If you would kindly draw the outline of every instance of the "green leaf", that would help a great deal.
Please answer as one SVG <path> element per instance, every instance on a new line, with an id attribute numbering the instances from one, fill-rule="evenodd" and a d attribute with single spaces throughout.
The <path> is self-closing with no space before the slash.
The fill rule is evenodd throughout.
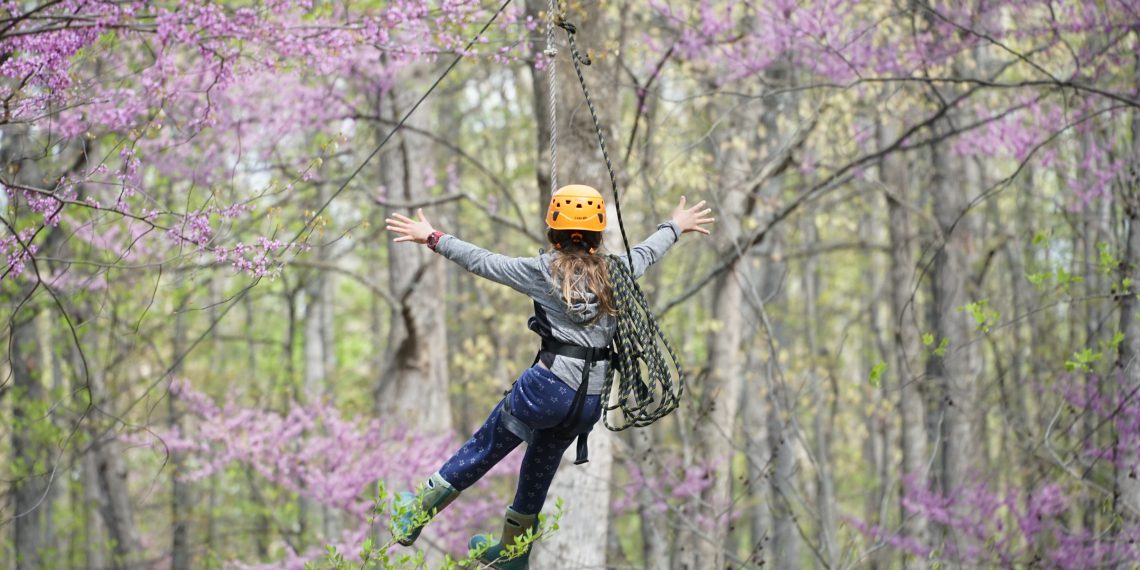
<path id="1" fill-rule="evenodd" d="M 1031 273 L 1026 275 L 1027 279 L 1035 286 L 1039 286 L 1041 285 L 1052 276 L 1052 272 L 1039 272 L 1037 273 Z"/>
<path id="2" fill-rule="evenodd" d="M 873 388 L 879 388 L 881 384 L 881 380 L 883 373 L 887 370 L 888 366 L 885 362 L 880 361 L 872 367 L 870 374 L 870 383 Z"/>
<path id="3" fill-rule="evenodd" d="M 999 321 L 1000 317 L 1000 313 L 990 307 L 987 299 L 982 299 L 977 301 L 971 302 L 959 308 L 959 310 L 964 310 L 969 313 L 975 322 L 976 330 L 983 332 L 988 333 L 991 327 Z"/>
<path id="4" fill-rule="evenodd" d="M 944 357 L 947 349 L 949 345 L 949 338 L 942 338 L 937 348 L 932 352 L 939 357 Z"/>
<path id="5" fill-rule="evenodd" d="M 1103 358 L 1103 352 L 1095 352 L 1090 348 L 1086 348 L 1081 351 L 1073 354 L 1073 357 L 1065 362 L 1065 367 L 1068 372 L 1090 372 L 1093 366 Z"/>
<path id="6" fill-rule="evenodd" d="M 935 338 L 932 333 L 925 333 L 922 338 L 923 346 L 929 347 L 934 344 Z"/>
<path id="7" fill-rule="evenodd" d="M 1119 260 L 1113 255 L 1109 244 L 1104 242 L 1098 242 L 1096 246 L 1099 252 L 1099 256 L 1098 263 L 1100 271 L 1104 274 L 1108 274 L 1114 271 L 1119 264 Z"/>

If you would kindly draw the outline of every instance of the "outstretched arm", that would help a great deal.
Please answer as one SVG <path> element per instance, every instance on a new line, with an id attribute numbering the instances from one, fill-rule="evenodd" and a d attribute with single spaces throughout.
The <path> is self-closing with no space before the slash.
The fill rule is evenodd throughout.
<path id="1" fill-rule="evenodd" d="M 434 250 L 472 273 L 507 286 L 528 295 L 532 294 L 532 290 L 542 282 L 542 273 L 537 258 L 514 258 L 494 253 L 449 235 L 437 232 L 419 209 L 417 213 L 418 220 L 414 220 L 398 213 L 393 214 L 391 218 L 386 219 L 387 230 L 399 235 L 393 242 L 411 242 L 428 245 Z"/>
<path id="2" fill-rule="evenodd" d="M 671 220 L 661 224 L 656 232 L 631 250 L 633 264 L 632 271 L 635 278 L 640 278 L 650 266 L 660 260 L 668 249 L 685 233 L 694 232 L 706 235 L 711 234 L 705 226 L 714 223 L 716 219 L 708 217 L 712 209 L 704 208 L 705 204 L 703 200 L 692 207 L 686 207 L 686 198 L 682 196 L 679 204 L 675 209 Z M 619 255 L 620 259 L 628 263 L 627 256 Z"/>

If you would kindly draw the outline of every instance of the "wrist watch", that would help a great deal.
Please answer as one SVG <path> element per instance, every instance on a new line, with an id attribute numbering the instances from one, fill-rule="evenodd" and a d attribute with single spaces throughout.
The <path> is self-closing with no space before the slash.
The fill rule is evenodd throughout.
<path id="1" fill-rule="evenodd" d="M 426 241 L 426 245 L 433 251 L 435 251 L 438 244 L 439 240 L 444 235 L 444 232 L 438 231 L 434 231 L 427 237 Z"/>

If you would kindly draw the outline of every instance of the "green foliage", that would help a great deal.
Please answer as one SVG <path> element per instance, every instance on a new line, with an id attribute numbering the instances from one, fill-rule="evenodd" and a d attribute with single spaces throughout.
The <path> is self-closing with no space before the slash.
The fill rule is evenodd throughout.
<path id="1" fill-rule="evenodd" d="M 936 336 L 932 333 L 924 333 L 923 338 L 922 336 L 923 345 L 928 348 L 935 347 L 930 351 L 932 355 L 939 357 L 944 357 L 949 345 L 949 338 L 944 337 L 938 342 L 937 346 L 934 346 Z"/>
<path id="2" fill-rule="evenodd" d="M 1116 331 L 1110 339 L 1098 343 L 1098 351 L 1088 346 L 1076 352 L 1068 359 L 1064 363 L 1065 370 L 1069 372 L 1076 372 L 1087 373 L 1092 371 L 1096 364 L 1100 363 L 1104 358 L 1105 353 L 1116 351 L 1125 338 L 1125 334 L 1121 331 Z"/>
<path id="3" fill-rule="evenodd" d="M 881 379 L 888 366 L 885 362 L 880 361 L 872 367 L 870 374 L 870 383 L 872 387 L 879 388 L 881 384 Z"/>
<path id="4" fill-rule="evenodd" d="M 1052 270 L 1041 272 L 1027 274 L 1027 279 L 1036 286 L 1043 287 L 1051 281 L 1057 286 L 1063 290 L 1067 290 L 1071 285 L 1081 283 L 1085 280 L 1082 276 L 1074 274 L 1062 267 L 1057 267 Z"/>
<path id="5" fill-rule="evenodd" d="M 1064 265 L 1070 260 L 1066 257 L 1059 260 L 1050 262 L 1043 268 L 1037 271 L 1026 273 L 1027 280 L 1041 291 L 1053 287 L 1067 293 L 1073 285 L 1083 283 L 1086 279 L 1081 275 L 1070 272 Z M 1098 266 L 1103 273 L 1109 273 L 1117 266 L 1118 261 L 1106 244 L 1098 243 L 1097 248 L 1099 252 Z M 1032 242 L 1033 246 L 1043 246 L 1048 254 L 1049 238 L 1039 232 L 1034 237 Z"/>
<path id="6" fill-rule="evenodd" d="M 423 549 L 398 549 L 395 536 L 381 544 L 373 537 L 369 537 L 362 543 L 356 557 L 348 558 L 336 545 L 326 544 L 326 555 L 320 561 L 305 563 L 306 570 L 452 570 L 482 568 L 487 566 L 478 559 L 487 550 L 488 544 L 468 550 L 460 560 L 446 554 L 443 561 L 433 565 L 428 564 Z M 410 515 L 416 523 L 426 523 L 430 517 L 425 512 L 410 512 L 413 506 L 394 501 L 381 482 L 378 487 L 369 521 L 371 528 L 377 529 L 377 521 L 388 521 L 394 518 Z M 559 497 L 555 502 L 555 513 L 549 516 L 540 515 L 538 530 L 531 529 L 513 544 L 506 547 L 503 560 L 508 560 L 525 553 L 535 541 L 548 537 L 559 529 L 559 523 L 564 513 L 564 501 Z"/>
<path id="7" fill-rule="evenodd" d="M 1098 260 L 1098 267 L 1101 273 L 1107 275 L 1113 272 L 1119 265 L 1121 261 L 1112 253 L 1110 244 L 1103 242 L 1098 242 L 1096 246 L 1099 253 Z"/>
<path id="8" fill-rule="evenodd" d="M 997 323 L 1000 318 L 1000 313 L 992 308 L 989 304 L 988 300 L 983 299 L 977 301 L 971 302 L 959 308 L 959 310 L 964 310 L 969 313 L 975 322 L 976 330 L 985 333 L 989 333 L 991 328 Z"/>
<path id="9" fill-rule="evenodd" d="M 1094 352 L 1092 348 L 1086 348 L 1073 354 L 1072 358 L 1065 361 L 1065 369 L 1070 372 L 1090 372 L 1093 365 L 1100 361 L 1103 357 L 1103 353 L 1099 351 Z"/>

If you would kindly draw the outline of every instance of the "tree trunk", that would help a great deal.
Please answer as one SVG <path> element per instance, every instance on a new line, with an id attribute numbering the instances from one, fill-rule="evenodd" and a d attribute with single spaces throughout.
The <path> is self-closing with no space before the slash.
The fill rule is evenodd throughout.
<path id="1" fill-rule="evenodd" d="M 795 486 L 796 459 L 794 449 L 795 443 L 793 429 L 782 416 L 781 410 L 787 410 L 788 399 L 782 395 L 783 389 L 776 389 L 772 399 L 780 399 L 781 405 L 775 407 L 768 417 L 768 429 L 773 461 L 773 472 L 770 479 L 771 499 L 771 509 L 773 520 L 771 555 L 772 568 L 798 568 L 802 566 L 799 557 L 801 539 L 797 525 L 793 504 L 796 495 Z M 779 386 L 778 380 L 773 386 Z"/>
<path id="2" fill-rule="evenodd" d="M 14 392 L 12 415 L 12 467 L 6 474 L 13 479 L 12 490 L 14 505 L 13 536 L 15 544 L 15 566 L 17 570 L 39 568 L 46 562 L 43 558 L 44 551 L 55 548 L 50 514 L 54 504 L 50 487 L 54 456 L 52 442 L 44 440 L 43 433 L 52 433 L 41 425 L 52 420 L 46 412 L 47 406 L 40 406 L 47 401 L 46 386 L 49 356 L 45 352 L 46 348 L 37 329 L 38 310 L 27 309 L 9 319 L 11 345 L 11 387 Z"/>
<path id="3" fill-rule="evenodd" d="M 768 487 L 771 450 L 769 443 L 766 418 L 772 411 L 762 396 L 761 381 L 765 371 L 765 365 L 757 350 L 748 351 L 746 370 L 758 372 L 748 375 L 753 382 L 750 388 L 746 388 L 745 395 L 751 394 L 753 398 L 742 398 L 741 411 L 744 428 L 744 443 L 747 456 L 747 490 L 749 497 L 747 520 L 750 530 L 750 547 L 747 559 L 748 567 L 770 568 L 769 546 L 771 538 L 772 516 L 769 506 Z"/>
<path id="4" fill-rule="evenodd" d="M 894 421 L 896 406 L 887 404 L 889 396 L 898 392 L 880 384 L 872 385 L 869 378 L 862 392 L 866 411 L 862 416 L 868 433 L 863 447 L 867 462 L 865 470 L 870 481 L 874 482 L 874 488 L 867 492 L 864 504 L 864 520 L 871 524 L 884 525 L 891 520 L 888 510 L 892 502 L 888 494 L 895 486 L 897 479 L 897 467 L 891 447 L 895 436 Z M 862 274 L 865 290 L 871 297 L 868 308 L 867 333 L 862 341 L 861 374 L 869 374 L 881 363 L 892 358 L 895 352 L 884 337 L 881 318 L 882 306 L 890 301 L 881 295 L 887 282 L 883 275 L 883 269 L 872 251 L 863 260 L 864 266 Z M 858 237 L 865 243 L 873 243 L 882 236 L 880 211 L 875 203 L 860 216 Z M 870 554 L 866 565 L 871 570 L 887 570 L 894 552 L 882 547 Z"/>
<path id="5" fill-rule="evenodd" d="M 944 418 L 940 436 L 942 492 L 950 496 L 962 489 L 976 467 L 980 449 L 977 438 L 977 382 L 980 371 L 980 357 L 976 343 L 970 342 L 975 329 L 972 317 L 963 307 L 972 301 L 966 288 L 971 280 L 971 260 L 974 254 L 974 233 L 971 219 L 967 213 L 967 192 L 976 190 L 977 169 L 973 161 L 957 159 L 946 145 L 934 147 L 933 209 L 942 237 L 932 270 L 935 311 L 933 325 L 938 343 L 947 342 L 944 357 L 936 357 L 935 375 L 942 391 L 939 404 Z M 968 548 L 966 536 L 951 537 L 960 548 Z"/>
<path id="6" fill-rule="evenodd" d="M 332 319 L 333 315 L 333 285 L 330 272 L 316 271 L 312 280 L 307 284 L 305 298 L 307 302 L 305 309 L 303 358 L 304 396 L 306 401 L 318 399 L 327 393 L 329 379 L 335 368 L 335 347 L 333 343 Z"/>
<path id="7" fill-rule="evenodd" d="M 444 261 L 425 247 L 404 243 L 389 246 L 389 288 L 398 304 L 390 309 L 390 326 L 384 364 L 375 391 L 377 408 L 382 417 L 398 418 L 412 429 L 424 433 L 447 433 L 452 427 L 448 382 L 448 351 L 444 302 L 445 284 Z M 380 155 L 380 174 L 389 199 L 395 202 L 414 203 L 428 198 L 432 190 L 425 185 L 425 176 L 434 166 L 429 140 L 405 130 L 395 135 L 396 149 Z M 381 100 L 381 116 L 398 121 L 414 101 L 414 92 L 403 87 L 414 83 L 432 68 L 425 65 L 416 65 L 402 72 L 403 78 Z M 433 116 L 431 98 L 406 123 L 411 127 L 431 132 L 429 118 Z"/>
<path id="8" fill-rule="evenodd" d="M 114 438 L 113 429 L 109 434 L 100 422 L 89 419 L 87 424 L 91 439 L 92 468 L 97 492 L 95 496 L 100 514 L 113 549 L 110 567 L 116 570 L 132 568 L 134 559 L 140 551 L 140 543 L 134 522 L 132 505 L 127 484 L 128 470 L 123 458 L 122 445 Z M 87 365 L 87 376 L 92 402 L 109 413 L 113 413 L 114 407 L 109 398 L 103 371 L 96 359 L 100 346 L 98 342 L 84 342 Z M 82 378 L 83 366 L 77 353 L 74 360 Z M 93 335 L 87 335 L 85 339 L 91 339 Z"/>
<path id="9" fill-rule="evenodd" d="M 590 462 L 583 466 L 572 466 L 565 458 L 553 481 L 549 496 L 564 498 L 566 511 L 559 531 L 536 548 L 531 567 L 565 569 L 606 568 L 606 541 L 610 523 L 610 489 L 613 472 L 613 434 L 598 424 L 589 437 Z M 595 186 L 612 201 L 612 195 L 608 190 L 608 176 L 589 113 L 585 110 L 581 88 L 570 61 L 570 51 L 562 40 L 557 62 L 559 109 L 558 167 L 560 184 L 580 183 Z M 606 24 L 605 4 L 596 0 L 589 0 L 573 6 L 563 5 L 568 20 L 578 25 L 577 45 L 584 56 L 587 49 L 594 53 L 593 64 L 583 69 L 609 144 L 615 139 L 617 93 L 613 53 L 604 53 Z M 541 213 L 545 213 L 550 196 L 539 191 Z M 536 117 L 539 123 L 549 120 L 548 116 Z"/>
<path id="10" fill-rule="evenodd" d="M 303 332 L 303 402 L 317 402 L 329 393 L 329 382 L 335 370 L 335 349 L 334 340 L 333 273 L 317 269 L 303 290 L 305 302 Z M 302 512 L 307 515 L 305 526 L 321 537 L 330 539 L 334 534 L 335 518 L 327 507 L 316 505 L 313 499 L 304 496 L 300 498 Z M 318 205 L 324 203 L 327 198 L 327 187 L 319 184 L 317 196 Z M 328 259 L 333 257 L 332 246 L 317 248 L 316 254 Z"/>
<path id="11" fill-rule="evenodd" d="M 889 223 L 890 254 L 891 310 L 894 345 L 891 377 L 895 380 L 899 397 L 899 414 L 901 426 L 902 468 L 901 476 L 915 485 L 926 487 L 928 475 L 925 471 L 927 439 L 924 398 L 920 389 L 920 383 L 924 370 L 921 364 L 922 346 L 915 308 L 917 287 L 915 283 L 916 267 L 912 242 L 913 238 L 908 200 L 910 180 L 906 156 L 899 153 L 893 153 L 884 158 L 882 166 L 882 178 L 888 190 L 887 200 Z M 900 535 L 913 540 L 922 547 L 930 542 L 925 518 L 910 515 L 902 508 Z M 889 144 L 898 138 L 898 124 L 888 120 L 882 126 L 882 143 Z M 922 569 L 927 567 L 926 559 L 914 558 L 903 564 L 906 568 Z"/>
<path id="12" fill-rule="evenodd" d="M 808 255 L 803 266 L 802 283 L 804 306 L 804 319 L 809 356 L 808 384 L 815 410 L 812 422 L 816 461 L 816 510 L 819 518 L 817 532 L 820 553 L 827 567 L 836 567 L 838 560 L 837 516 L 834 479 L 831 468 L 831 444 L 830 440 L 832 427 L 830 408 L 823 386 L 824 356 L 819 345 L 817 330 L 819 316 L 816 310 L 819 286 L 819 273 L 814 256 Z M 815 225 L 813 213 L 809 210 L 803 222 L 805 243 L 814 245 L 818 240 L 818 232 Z"/>
<path id="13" fill-rule="evenodd" d="M 1126 250 L 1123 267 L 1124 277 L 1130 279 L 1132 284 L 1129 293 L 1122 296 L 1120 328 L 1126 336 L 1120 345 L 1118 366 L 1122 371 L 1120 397 L 1130 399 L 1129 408 L 1135 409 L 1140 398 L 1140 333 L 1140 301 L 1136 292 L 1140 284 L 1140 112 L 1134 109 L 1131 126 L 1132 150 L 1129 179 L 1126 184 L 1123 206 L 1127 232 Z M 1117 513 L 1129 520 L 1136 520 L 1140 511 L 1140 478 L 1136 466 L 1140 461 L 1134 444 L 1117 445 L 1115 461 L 1118 498 Z M 1136 56 L 1135 84 L 1140 86 L 1140 56 Z"/>
<path id="14" fill-rule="evenodd" d="M 82 456 L 84 514 L 87 522 L 84 537 L 86 566 L 87 570 L 104 570 L 108 568 L 106 546 L 108 541 L 106 526 L 100 512 L 101 495 L 98 470 L 96 465 L 95 454 L 90 452 Z"/>
<path id="15" fill-rule="evenodd" d="M 744 319 L 741 262 L 737 262 L 734 267 L 718 280 L 715 291 L 714 319 L 719 325 L 710 341 L 711 355 L 708 367 L 710 373 L 701 383 L 696 411 L 692 418 L 694 425 L 693 466 L 702 469 L 711 483 L 699 496 L 692 497 L 683 508 L 680 528 L 684 531 L 678 540 L 679 568 L 693 570 L 700 568 L 718 568 L 724 565 L 723 545 L 728 532 L 727 513 L 731 503 L 733 442 L 731 438 L 739 404 L 740 384 L 738 379 L 742 371 L 740 348 L 744 329 Z M 725 213 L 740 210 L 726 204 Z M 699 394 L 694 386 L 693 398 Z M 709 521 L 709 525 L 702 525 L 699 521 Z"/>
<path id="16" fill-rule="evenodd" d="M 171 467 L 170 473 L 171 491 L 171 570 L 188 570 L 191 566 L 188 522 L 191 502 L 188 485 L 182 480 L 185 468 L 185 460 L 181 452 L 172 452 L 170 457 Z M 173 356 L 177 360 L 185 349 L 185 330 L 184 313 L 180 311 L 175 314 L 174 321 Z M 182 430 L 181 412 L 173 397 L 168 397 L 169 428 L 176 433 Z M 171 375 L 176 378 L 181 372 L 181 363 L 179 362 L 171 370 Z"/>
<path id="17" fill-rule="evenodd" d="M 536 161 L 535 165 L 537 198 L 540 213 L 545 214 L 545 209 L 551 198 L 550 138 L 551 128 L 549 117 L 551 108 L 550 101 L 551 92 L 548 73 L 552 62 L 551 58 L 541 55 L 546 47 L 546 13 L 548 2 L 541 0 L 525 0 L 525 16 L 541 23 L 530 36 L 534 57 L 529 63 L 528 67 L 532 79 L 533 107 L 536 120 Z M 566 64 L 566 49 L 562 49 L 558 57 L 559 63 L 556 68 Z M 540 70 L 536 65 L 539 60 L 545 60 L 548 66 Z M 562 30 L 555 27 L 555 46 L 558 46 L 558 37 Z"/>
<path id="18" fill-rule="evenodd" d="M 642 485 L 637 491 L 638 504 L 637 509 L 640 522 L 642 542 L 642 567 L 646 570 L 668 570 L 670 561 L 669 538 L 666 511 L 668 497 L 662 495 L 661 491 L 649 485 Z M 658 460 L 659 451 L 656 446 L 655 427 L 628 430 L 633 459 L 643 476 L 655 476 L 660 474 L 663 467 Z"/>

